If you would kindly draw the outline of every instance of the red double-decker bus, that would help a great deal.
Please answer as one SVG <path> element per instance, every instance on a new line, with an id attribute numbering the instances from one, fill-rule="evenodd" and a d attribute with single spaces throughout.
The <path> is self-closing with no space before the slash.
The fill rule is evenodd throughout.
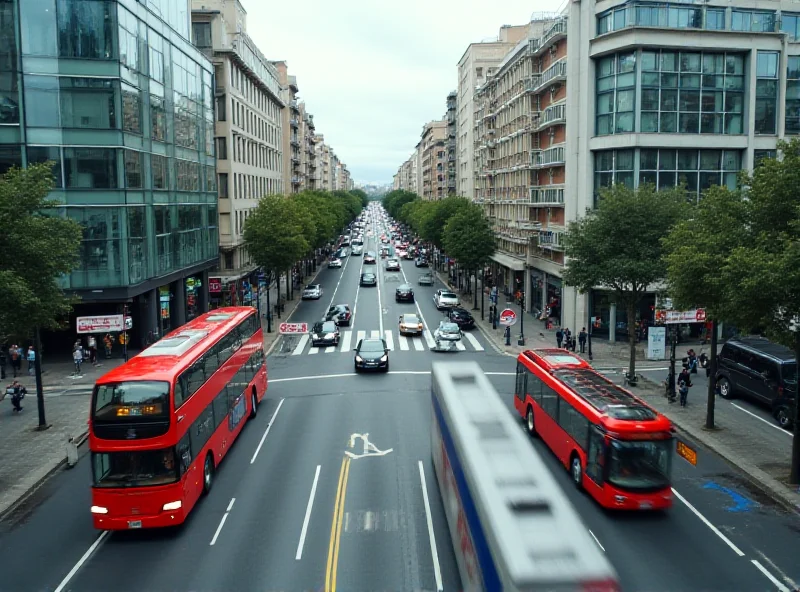
<path id="1" fill-rule="evenodd" d="M 244 426 L 246 416 L 254 417 L 267 389 L 267 373 L 260 319 L 252 307 L 219 308 L 200 316 L 167 335 L 121 366 L 107 373 L 96 382 L 92 398 L 89 437 L 93 477 L 91 514 L 96 528 L 107 530 L 133 529 L 170 526 L 182 523 L 201 495 L 212 488 L 215 470 Z"/>
<path id="2" fill-rule="evenodd" d="M 563 349 L 526 350 L 518 356 L 514 404 L 532 436 L 539 435 L 569 471 L 576 486 L 584 489 L 604 507 L 633 510 L 662 509 L 672 506 L 671 471 L 674 439 L 672 423 L 632 394 L 598 373 L 583 359 Z"/>

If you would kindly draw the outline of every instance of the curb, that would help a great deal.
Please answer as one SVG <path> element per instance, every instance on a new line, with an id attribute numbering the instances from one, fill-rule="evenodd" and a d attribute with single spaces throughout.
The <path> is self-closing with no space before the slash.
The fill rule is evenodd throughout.
<path id="1" fill-rule="evenodd" d="M 0 522 L 2 522 L 7 516 L 11 514 L 23 504 L 34 494 L 61 469 L 67 464 L 67 457 L 66 456 L 48 470 L 46 474 L 34 483 L 11 504 L 6 508 L 0 512 Z M 80 448 L 88 439 L 88 430 L 84 430 L 75 438 L 77 447 Z"/>
<path id="2" fill-rule="evenodd" d="M 678 421 L 672 417 L 667 416 L 677 427 L 707 448 L 721 457 L 732 466 L 739 469 L 754 488 L 766 496 L 772 499 L 791 512 L 800 513 L 800 495 L 791 491 L 787 486 L 757 467 L 739 458 L 724 447 L 720 447 L 713 439 L 709 437 L 709 432 L 683 421 Z M 655 386 L 660 386 L 660 383 L 642 375 L 642 380 Z"/>
<path id="3" fill-rule="evenodd" d="M 302 296 L 294 304 L 294 306 L 288 312 L 285 316 L 285 321 L 282 322 L 288 322 L 293 313 L 294 313 L 302 301 Z M 265 353 L 265 357 L 268 357 L 279 342 L 282 336 L 278 333 L 276 338 L 268 349 Z M 322 270 L 322 265 L 320 264 L 317 269 L 316 273 L 308 279 L 309 283 L 314 281 Z"/>

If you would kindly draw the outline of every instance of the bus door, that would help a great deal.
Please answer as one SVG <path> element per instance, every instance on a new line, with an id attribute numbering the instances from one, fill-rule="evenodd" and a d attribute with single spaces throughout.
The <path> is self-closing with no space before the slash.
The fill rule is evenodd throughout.
<path id="1" fill-rule="evenodd" d="M 604 432 L 597 426 L 590 426 L 589 443 L 587 454 L 587 465 L 585 471 L 592 483 L 602 488 L 605 479 L 607 452 L 607 444 Z"/>

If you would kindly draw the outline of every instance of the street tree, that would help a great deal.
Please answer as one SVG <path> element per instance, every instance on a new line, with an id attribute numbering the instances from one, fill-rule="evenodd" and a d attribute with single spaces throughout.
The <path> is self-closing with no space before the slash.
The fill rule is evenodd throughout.
<path id="1" fill-rule="evenodd" d="M 404 190 L 395 190 L 387 193 L 383 200 L 383 205 L 389 215 L 396 219 L 401 209 L 406 203 L 419 199 L 419 196 L 415 193 Z"/>
<path id="2" fill-rule="evenodd" d="M 426 208 L 422 217 L 419 232 L 424 239 L 439 248 L 443 248 L 442 237 L 444 229 L 448 221 L 457 213 L 471 207 L 475 207 L 469 199 L 462 197 L 452 196 L 436 201 L 429 201 L 424 203 L 429 204 Z"/>
<path id="3" fill-rule="evenodd" d="M 475 277 L 475 298 L 477 303 L 477 286 L 478 270 L 482 269 L 489 261 L 496 249 L 496 238 L 490 223 L 479 206 L 470 203 L 469 207 L 460 208 L 453 216 L 448 219 L 442 233 L 442 241 L 445 251 L 458 262 L 459 266 L 473 273 Z"/>
<path id="4" fill-rule="evenodd" d="M 725 315 L 739 330 L 764 334 L 772 340 L 790 347 L 795 351 L 795 360 L 800 360 L 800 253 L 800 155 L 800 141 L 793 139 L 790 143 L 780 142 L 778 147 L 780 159 L 766 159 L 742 180 L 744 212 L 741 227 L 746 239 L 730 251 L 723 269 L 722 280 L 727 287 L 731 305 Z M 800 405 L 794 405 L 794 429 L 790 482 L 794 485 L 800 484 Z M 797 389 L 796 374 L 794 380 L 795 398 Z"/>
<path id="5" fill-rule="evenodd" d="M 250 216 L 245 221 L 243 234 L 245 244 L 254 261 L 266 272 L 269 282 L 274 272 L 277 279 L 282 271 L 287 271 L 307 254 L 311 248 L 313 238 L 317 235 L 311 212 L 300 202 L 280 196 L 272 195 L 262 197 Z"/>
<path id="6" fill-rule="evenodd" d="M 368 194 L 364 191 L 360 189 L 353 189 L 348 192 L 361 200 L 362 207 L 365 208 L 369 202 L 369 198 Z"/>
<path id="7" fill-rule="evenodd" d="M 333 201 L 332 197 L 321 192 L 309 191 L 305 191 L 292 195 L 291 199 L 304 207 L 309 213 L 313 221 L 314 233 L 309 239 L 310 249 L 323 247 L 336 236 L 339 230 L 345 223 L 345 210 L 344 205 Z"/>
<path id="8" fill-rule="evenodd" d="M 620 184 L 602 190 L 596 209 L 588 210 L 584 217 L 570 223 L 564 237 L 567 262 L 563 277 L 565 284 L 576 287 L 583 293 L 598 287 L 609 290 L 613 298 L 626 310 L 630 351 L 628 375 L 632 382 L 635 376 L 636 335 L 634 329 L 637 307 L 648 288 L 665 279 L 667 270 L 662 241 L 686 209 L 685 191 L 681 188 L 659 192 L 649 184 L 634 190 Z"/>
<path id="9" fill-rule="evenodd" d="M 696 205 L 687 206 L 682 217 L 663 240 L 667 270 L 667 282 L 668 292 L 678 309 L 687 310 L 702 306 L 706 311 L 707 319 L 712 323 L 709 369 L 710 376 L 716 376 L 718 323 L 728 318 L 731 308 L 730 290 L 724 270 L 729 254 L 737 248 L 746 245 L 747 208 L 741 192 L 717 186 L 710 188 Z M 710 429 L 714 428 L 715 383 L 713 379 L 708 381 L 706 427 Z"/>
<path id="10" fill-rule="evenodd" d="M 70 272 L 79 264 L 79 250 L 82 237 L 81 226 L 73 220 L 50 214 L 59 203 L 46 197 L 53 188 L 53 163 L 30 165 L 27 169 L 13 168 L 0 178 L 0 251 L 0 285 L 4 286 L 0 293 L 0 341 L 11 335 L 27 338 L 38 328 L 55 329 L 62 327 L 70 312 L 75 299 L 65 294 L 57 282 L 61 276 Z"/>

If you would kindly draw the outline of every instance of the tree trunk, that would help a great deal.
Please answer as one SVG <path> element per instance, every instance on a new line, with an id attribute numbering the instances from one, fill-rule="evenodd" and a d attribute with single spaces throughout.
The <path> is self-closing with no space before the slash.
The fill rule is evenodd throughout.
<path id="1" fill-rule="evenodd" d="M 712 333 L 710 341 L 710 346 L 711 350 L 708 363 L 709 367 L 708 377 L 707 400 L 707 413 L 705 427 L 712 430 L 715 426 L 715 408 L 716 380 L 715 380 L 717 361 L 717 344 L 718 324 L 716 320 L 712 320 Z"/>
<path id="2" fill-rule="evenodd" d="M 291 300 L 292 277 L 292 270 L 291 265 L 286 271 L 287 278 L 286 291 L 286 299 L 287 301 Z M 278 280 L 279 283 L 279 277 Z"/>
<path id="3" fill-rule="evenodd" d="M 795 485 L 800 484 L 800 404 L 795 396 L 795 401 L 793 417 L 794 430 L 792 446 L 792 454 L 790 476 L 790 484 Z M 797 330 L 794 335 L 795 337 L 794 347 L 796 360 L 800 360 L 800 330 Z"/>
<path id="4" fill-rule="evenodd" d="M 632 298 L 627 304 L 627 319 L 629 342 L 629 352 L 630 356 L 628 374 L 628 383 L 630 384 L 634 381 L 636 364 L 636 351 L 637 337 L 635 327 L 636 303 Z M 610 330 L 614 330 L 613 326 Z"/>

